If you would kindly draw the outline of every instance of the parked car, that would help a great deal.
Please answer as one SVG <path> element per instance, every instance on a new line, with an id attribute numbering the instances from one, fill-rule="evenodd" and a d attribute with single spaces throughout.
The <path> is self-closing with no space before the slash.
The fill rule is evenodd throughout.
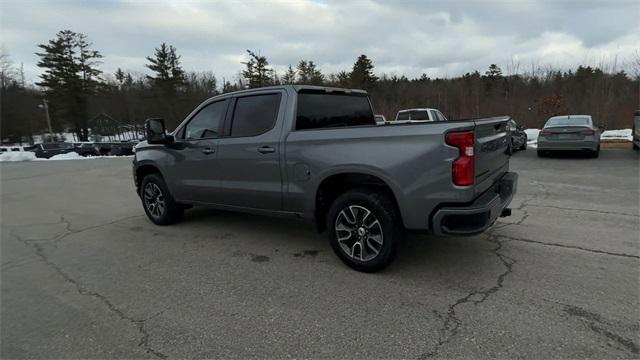
<path id="1" fill-rule="evenodd" d="M 124 156 L 133 154 L 133 148 L 136 142 L 132 141 L 122 141 L 118 142 L 88 142 L 74 143 L 74 151 L 83 156 L 96 156 L 105 155 Z"/>
<path id="2" fill-rule="evenodd" d="M 511 148 L 513 151 L 522 150 L 527 150 L 527 135 L 524 128 L 516 123 L 514 120 L 510 120 L 508 127 L 510 133 L 511 139 Z"/>
<path id="3" fill-rule="evenodd" d="M 395 121 L 429 121 L 433 122 L 438 121 L 447 121 L 447 119 L 439 110 L 431 108 L 418 108 L 414 109 L 406 109 L 398 111 L 396 116 Z"/>
<path id="4" fill-rule="evenodd" d="M 118 143 L 113 143 L 110 150 L 109 154 L 111 155 L 118 156 L 124 156 L 133 155 L 133 148 L 136 144 L 133 142 L 120 142 Z"/>
<path id="5" fill-rule="evenodd" d="M 387 123 L 387 121 L 384 115 L 380 115 L 376 114 L 375 116 L 375 120 L 378 125 L 383 125 Z"/>
<path id="6" fill-rule="evenodd" d="M 100 155 L 99 150 L 94 143 L 74 143 L 74 151 L 80 155 L 84 157 L 91 156 L 96 156 Z"/>
<path id="7" fill-rule="evenodd" d="M 507 117 L 441 122 L 426 122 L 393 127 L 377 126 L 366 91 L 298 85 L 284 85 L 228 93 L 208 99 L 196 108 L 172 133 L 167 134 L 162 119 L 149 119 L 146 123 L 146 140 L 136 146 L 133 164 L 134 181 L 145 212 L 154 224 L 167 225 L 180 220 L 186 207 L 202 205 L 229 210 L 295 217 L 315 221 L 319 230 L 328 230 L 330 244 L 339 258 L 354 269 L 370 272 L 381 269 L 393 259 L 396 246 L 404 229 L 427 231 L 440 235 L 467 235 L 479 233 L 489 228 L 498 217 L 510 215 L 509 204 L 516 190 L 517 174 L 509 171 Z"/>
<path id="8" fill-rule="evenodd" d="M 50 158 L 56 155 L 74 152 L 75 148 L 73 143 L 59 142 L 54 142 L 50 143 L 42 143 L 36 144 L 29 150 L 34 152 L 36 157 L 41 158 Z"/>
<path id="9" fill-rule="evenodd" d="M 594 157 L 598 157 L 600 149 L 600 141 L 601 129 L 595 126 L 591 115 L 564 115 L 552 117 L 548 120 L 539 134 L 537 142 L 537 152 L 538 156 L 543 156 L 552 151 L 565 151 L 569 150 L 576 151 L 587 151 Z"/>
<path id="10" fill-rule="evenodd" d="M 633 149 L 635 150 L 639 150 L 640 148 L 640 110 L 636 110 L 634 114 L 633 123 L 633 128 L 632 132 L 633 140 Z"/>

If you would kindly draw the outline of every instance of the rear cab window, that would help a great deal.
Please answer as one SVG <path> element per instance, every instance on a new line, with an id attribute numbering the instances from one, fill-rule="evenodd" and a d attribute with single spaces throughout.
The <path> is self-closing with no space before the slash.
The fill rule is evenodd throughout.
<path id="1" fill-rule="evenodd" d="M 430 120 L 428 112 L 424 110 L 413 110 L 415 111 L 411 111 L 411 116 L 410 120 L 426 121 Z"/>
<path id="2" fill-rule="evenodd" d="M 304 130 L 343 127 L 368 126 L 375 126 L 376 124 L 373 111 L 366 93 L 342 93 L 340 92 L 330 93 L 323 91 L 303 91 L 299 92 L 298 96 L 297 111 L 295 130 Z"/>

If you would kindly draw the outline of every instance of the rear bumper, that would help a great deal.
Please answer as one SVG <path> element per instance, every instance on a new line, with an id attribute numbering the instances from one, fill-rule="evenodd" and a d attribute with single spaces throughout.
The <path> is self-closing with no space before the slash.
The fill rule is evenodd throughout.
<path id="1" fill-rule="evenodd" d="M 537 149 L 540 150 L 590 150 L 594 151 L 598 149 L 599 143 L 597 140 L 551 140 L 551 141 L 538 138 Z"/>
<path id="2" fill-rule="evenodd" d="M 439 235 L 472 235 L 480 233 L 489 228 L 503 212 L 503 210 L 507 208 L 516 192 L 518 175 L 513 172 L 508 172 L 491 188 L 477 198 L 470 204 L 466 204 L 463 206 L 445 206 L 436 211 L 432 217 L 431 221 L 434 234 Z"/>

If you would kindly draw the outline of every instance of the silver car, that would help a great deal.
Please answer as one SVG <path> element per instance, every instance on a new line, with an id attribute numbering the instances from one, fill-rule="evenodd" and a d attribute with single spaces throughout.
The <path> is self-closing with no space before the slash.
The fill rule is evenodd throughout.
<path id="1" fill-rule="evenodd" d="M 537 152 L 538 156 L 543 156 L 552 151 L 564 151 L 568 150 L 577 151 L 587 151 L 594 157 L 598 157 L 600 149 L 600 141 L 601 129 L 595 126 L 591 115 L 564 115 L 552 117 L 548 120 L 539 134 L 537 145 Z"/>

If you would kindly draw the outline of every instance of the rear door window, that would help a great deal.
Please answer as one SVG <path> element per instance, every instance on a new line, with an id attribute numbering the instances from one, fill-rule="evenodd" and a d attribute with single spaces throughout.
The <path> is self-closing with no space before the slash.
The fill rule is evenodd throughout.
<path id="1" fill-rule="evenodd" d="M 277 117 L 281 98 L 281 94 L 266 94 L 262 95 L 257 95 L 242 97 L 238 98 L 236 103 L 231 125 L 231 131 L 230 135 L 233 137 L 242 137 L 259 135 L 268 131 L 274 127 Z"/>
<path id="2" fill-rule="evenodd" d="M 373 112 L 367 96 L 363 94 L 326 93 L 324 92 L 300 92 L 298 96 L 297 114 L 296 121 L 296 130 L 318 129 L 323 128 L 346 127 L 376 125 Z"/>
<path id="3" fill-rule="evenodd" d="M 436 111 L 437 121 L 447 121 L 446 117 L 439 111 Z"/>
<path id="4" fill-rule="evenodd" d="M 60 145 L 55 143 L 50 143 L 48 144 L 44 144 L 42 145 L 44 150 L 56 150 L 60 149 Z"/>
<path id="5" fill-rule="evenodd" d="M 396 121 L 397 120 L 410 120 L 410 112 L 406 111 L 403 111 L 398 113 Z"/>

